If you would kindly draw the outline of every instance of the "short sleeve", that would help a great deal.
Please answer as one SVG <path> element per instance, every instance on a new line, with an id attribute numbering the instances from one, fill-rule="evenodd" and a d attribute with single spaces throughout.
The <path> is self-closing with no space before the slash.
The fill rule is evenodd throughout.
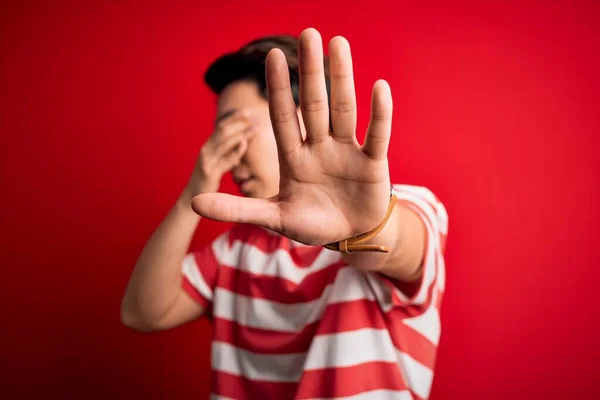
<path id="1" fill-rule="evenodd" d="M 203 247 L 196 251 L 190 252 L 184 257 L 181 267 L 183 277 L 182 282 L 182 287 L 190 297 L 199 303 L 204 309 L 209 310 L 212 306 L 213 296 L 213 292 L 217 282 L 220 263 L 218 257 L 228 249 L 229 231 L 217 237 L 212 243 Z"/>
<path id="2" fill-rule="evenodd" d="M 423 269 L 421 277 L 418 281 L 411 283 L 402 282 L 380 274 L 377 275 L 377 283 L 373 282 L 374 286 L 378 286 L 378 297 L 383 306 L 388 309 L 398 306 L 408 307 L 412 306 L 415 312 L 428 308 L 431 303 L 440 301 L 445 287 L 445 267 L 444 254 L 448 231 L 448 216 L 444 206 L 432 191 L 424 187 L 404 185 L 394 185 L 393 188 L 399 202 L 410 208 L 421 217 L 426 229 L 426 240 L 423 258 Z"/>

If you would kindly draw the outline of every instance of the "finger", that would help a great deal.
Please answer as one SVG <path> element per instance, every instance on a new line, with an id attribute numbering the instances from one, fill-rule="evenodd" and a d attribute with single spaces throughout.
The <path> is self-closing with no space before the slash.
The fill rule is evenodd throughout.
<path id="1" fill-rule="evenodd" d="M 329 135 L 329 116 L 328 97 L 324 72 L 323 57 L 323 48 L 321 36 L 317 30 L 309 28 L 300 35 L 299 42 L 299 64 L 300 86 L 300 104 L 304 123 L 306 127 L 307 135 L 307 140 L 311 143 L 317 143 L 326 139 Z"/>
<path id="2" fill-rule="evenodd" d="M 281 232 L 281 226 L 280 210 L 277 204 L 267 199 L 250 198 L 246 198 L 223 193 L 206 193 L 194 197 L 192 201 L 192 208 L 197 214 L 203 217 L 222 222 L 245 223 L 258 225 L 277 232 Z"/>
<path id="3" fill-rule="evenodd" d="M 348 42 L 345 38 L 339 36 L 332 39 L 329 44 L 330 64 L 331 96 L 331 119 L 333 130 L 333 136 L 338 140 L 344 142 L 356 142 L 356 125 L 357 113 L 352 61 L 350 46 Z"/>
<path id="4" fill-rule="evenodd" d="M 214 154 L 218 159 L 224 157 L 233 150 L 241 143 L 247 141 L 247 139 L 243 132 L 241 132 L 236 135 L 228 138 L 225 140 L 215 149 Z"/>
<path id="5" fill-rule="evenodd" d="M 224 131 L 236 126 L 250 125 L 254 125 L 258 123 L 258 116 L 250 111 L 249 110 L 246 110 L 236 113 L 236 115 L 219 122 L 217 125 L 217 131 Z"/>
<path id="6" fill-rule="evenodd" d="M 363 151 L 371 158 L 376 160 L 380 160 L 386 157 L 390 141 L 392 120 L 392 99 L 390 87 L 384 80 L 380 80 L 375 83 L 373 88 L 371 110 L 371 118 L 363 147 Z"/>
<path id="7" fill-rule="evenodd" d="M 242 139 L 229 152 L 219 159 L 219 166 L 222 171 L 230 171 L 234 167 L 239 164 L 240 160 L 244 155 L 247 149 L 248 143 L 246 139 Z"/>
<path id="8" fill-rule="evenodd" d="M 282 156 L 298 149 L 302 146 L 302 138 L 295 103 L 292 96 L 287 62 L 283 53 L 280 49 L 274 49 L 269 52 L 266 61 L 266 73 L 270 116 L 280 156 Z"/>
<path id="9" fill-rule="evenodd" d="M 228 140 L 233 137 L 248 135 L 256 132 L 256 125 L 251 123 L 243 122 L 237 122 L 229 125 L 222 130 L 220 132 L 215 139 L 217 145 L 220 145 Z"/>
<path id="10" fill-rule="evenodd" d="M 251 111 L 247 109 L 235 109 L 227 111 L 218 117 L 215 124 L 218 129 L 228 124 L 233 122 L 247 120 L 252 119 L 253 115 Z"/>

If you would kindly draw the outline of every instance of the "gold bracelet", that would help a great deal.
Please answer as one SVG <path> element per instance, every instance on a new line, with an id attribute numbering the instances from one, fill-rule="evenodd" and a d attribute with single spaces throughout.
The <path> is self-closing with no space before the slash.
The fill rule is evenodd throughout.
<path id="1" fill-rule="evenodd" d="M 370 231 L 341 241 L 336 243 L 325 244 L 324 247 L 330 250 L 337 251 L 350 254 L 356 251 L 360 251 L 367 252 L 367 251 L 388 253 L 389 251 L 386 246 L 378 245 L 370 245 L 360 244 L 371 239 L 377 235 L 383 228 L 389 219 L 397 202 L 397 198 L 394 192 L 392 191 L 388 208 L 388 210 L 384 219 L 377 227 Z"/>

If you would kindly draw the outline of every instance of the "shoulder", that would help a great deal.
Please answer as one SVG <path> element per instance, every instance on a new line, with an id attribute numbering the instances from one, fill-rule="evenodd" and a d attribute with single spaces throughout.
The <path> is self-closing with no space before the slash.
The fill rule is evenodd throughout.
<path id="1" fill-rule="evenodd" d="M 448 226 L 448 213 L 443 203 L 435 192 L 429 188 L 424 186 L 401 184 L 393 184 L 392 188 L 398 199 L 398 201 L 403 202 L 415 207 L 426 215 L 438 228 L 441 232 L 446 233 Z"/>
<path id="2" fill-rule="evenodd" d="M 392 188 L 394 192 L 398 195 L 411 195 L 420 197 L 428 200 L 432 202 L 438 202 L 440 201 L 434 191 L 429 188 L 424 186 L 403 184 L 392 184 Z"/>

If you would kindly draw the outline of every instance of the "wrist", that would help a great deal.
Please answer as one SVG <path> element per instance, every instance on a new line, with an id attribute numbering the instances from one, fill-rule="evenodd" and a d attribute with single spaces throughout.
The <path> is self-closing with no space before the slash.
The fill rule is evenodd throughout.
<path id="1" fill-rule="evenodd" d="M 399 207 L 395 205 L 386 223 L 383 227 L 376 235 L 361 243 L 364 246 L 384 247 L 388 249 L 388 252 L 372 251 L 358 251 L 346 253 L 342 253 L 342 257 L 350 264 L 362 270 L 376 271 L 379 270 L 391 260 L 395 260 L 400 250 L 399 245 L 401 240 L 400 235 Z"/>
<path id="2" fill-rule="evenodd" d="M 339 251 L 343 253 L 352 253 L 356 251 L 365 252 L 379 252 L 388 253 L 390 248 L 385 244 L 381 244 L 377 245 L 373 244 L 373 238 L 380 238 L 382 231 L 385 232 L 386 230 L 387 223 L 394 213 L 397 202 L 397 198 L 392 188 L 387 212 L 382 222 L 375 228 L 369 231 L 340 241 L 336 243 L 325 244 L 324 247 L 335 251 Z"/>
<path id="3" fill-rule="evenodd" d="M 194 174 L 190 180 L 181 193 L 177 201 L 178 205 L 186 207 L 193 211 L 191 207 L 191 204 L 194 197 L 200 194 L 207 193 L 214 193 L 218 191 L 220 184 L 220 179 L 199 178 Z"/>
<path id="4" fill-rule="evenodd" d="M 193 213 L 195 216 L 195 213 L 192 208 L 192 200 L 195 195 L 193 191 L 188 187 L 186 186 L 179 196 L 176 202 L 175 207 L 183 211 Z"/>
<path id="5" fill-rule="evenodd" d="M 186 186 L 184 191 L 190 196 L 190 200 L 197 195 L 205 193 L 213 193 L 218 191 L 220 186 L 222 175 L 210 176 L 196 172 L 194 172 Z"/>

